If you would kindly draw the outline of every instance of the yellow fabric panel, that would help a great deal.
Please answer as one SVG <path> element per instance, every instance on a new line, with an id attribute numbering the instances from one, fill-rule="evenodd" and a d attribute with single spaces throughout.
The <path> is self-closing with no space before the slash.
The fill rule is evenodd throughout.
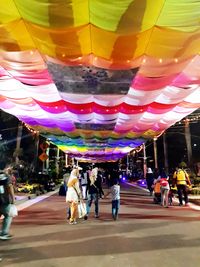
<path id="1" fill-rule="evenodd" d="M 127 138 L 133 138 L 141 136 L 141 134 L 140 133 L 132 132 L 128 132 L 126 135 Z"/>
<path id="2" fill-rule="evenodd" d="M 200 35 L 200 31 L 193 33 L 180 32 L 173 30 L 171 30 L 164 28 L 155 27 L 152 33 L 146 52 L 147 55 L 152 57 L 163 58 L 178 58 L 182 57 L 183 58 L 189 57 L 193 55 L 198 54 L 199 50 Z"/>
<path id="3" fill-rule="evenodd" d="M 122 34 L 131 34 L 150 29 L 156 22 L 162 8 L 164 0 L 157 0 L 156 4 L 151 0 L 144 1 L 140 0 L 96 0 L 89 1 L 89 0 L 31 0 L 27 1 L 21 0 L 17 0 L 13 1 L 9 0 L 10 5 L 9 9 L 13 15 L 18 13 L 16 9 L 16 6 L 21 16 L 27 21 L 41 26 L 55 28 L 59 28 L 76 26 L 81 26 L 90 23 L 100 28 L 116 32 Z M 7 17 L 5 13 L 5 19 Z"/>
<path id="4" fill-rule="evenodd" d="M 23 21 L 21 20 L 17 20 L 4 25 L 0 25 L 0 47 L 2 50 L 9 51 L 15 51 L 26 50 L 35 48 L 35 46 L 31 37 Z"/>
<path id="5" fill-rule="evenodd" d="M 75 28 L 77 26 L 84 25 L 89 23 L 89 13 L 88 0 L 73 0 L 72 3 L 74 20 L 74 24 Z"/>
<path id="6" fill-rule="evenodd" d="M 91 0 L 89 5 L 90 13 L 90 22 L 94 25 L 102 29 L 104 29 L 122 34 L 131 34 L 147 30 L 151 28 L 155 23 L 165 0 L 157 0 L 155 5 L 155 1 L 149 0 L 144 1 L 142 0 L 114 0 L 116 1 L 110 0 Z"/>
<path id="7" fill-rule="evenodd" d="M 140 132 L 141 136 L 148 138 L 151 137 L 153 137 L 157 136 L 160 132 L 156 131 L 149 129 L 151 130 L 146 131 L 143 133 L 141 134 Z"/>
<path id="8" fill-rule="evenodd" d="M 13 0 L 0 0 L 0 24 L 8 23 L 8 22 L 16 20 L 20 18 L 21 17 L 15 5 Z"/>
<path id="9" fill-rule="evenodd" d="M 59 30 L 48 29 L 33 25 L 29 23 L 28 28 L 40 51 L 41 52 L 49 56 L 56 57 L 60 60 L 65 61 L 72 58 L 77 57 L 84 55 L 89 55 L 92 53 L 96 56 L 109 60 L 115 63 L 133 59 L 143 55 L 146 48 L 151 31 L 144 32 L 139 35 L 125 36 L 119 36 L 113 33 L 104 31 L 97 28 L 93 26 L 88 25 L 84 27 Z M 102 40 L 106 40 L 106 42 L 102 42 Z"/>
<path id="10" fill-rule="evenodd" d="M 47 0 L 31 0 L 27 1 L 23 0 L 15 0 L 17 6 L 19 11 L 23 18 L 29 22 L 42 26 L 46 27 L 55 28 L 59 28 L 85 25 L 89 23 L 88 8 L 88 0 L 53 0 L 55 1 Z"/>
<path id="11" fill-rule="evenodd" d="M 186 0 L 169 0 L 171 1 L 166 1 L 157 23 L 158 26 L 167 27 L 168 27 L 175 30 L 189 32 L 197 31 L 200 27 L 200 1 Z"/>
<path id="12" fill-rule="evenodd" d="M 21 0 L 15 0 L 16 5 L 23 19 L 29 22 L 30 22 L 47 27 L 50 26 L 49 19 L 49 5 L 48 0 L 31 0 L 27 1 Z"/>
<path id="13" fill-rule="evenodd" d="M 55 57 L 60 60 L 64 61 L 68 59 L 75 58 L 85 54 L 90 54 L 91 52 L 90 35 L 89 26 L 77 28 L 63 30 L 49 29 L 33 25 L 29 23 L 28 28 L 30 31 L 40 52 L 49 56 Z"/>
<path id="14" fill-rule="evenodd" d="M 96 55 L 106 59 L 111 59 L 113 63 L 113 61 L 121 61 L 130 60 L 137 57 L 142 56 L 146 48 L 151 32 L 151 30 L 141 33 L 137 35 L 132 35 L 120 36 L 114 33 L 105 31 L 95 27 L 91 27 L 92 45 L 92 52 Z M 102 40 L 106 40 L 106 42 L 102 42 Z"/>

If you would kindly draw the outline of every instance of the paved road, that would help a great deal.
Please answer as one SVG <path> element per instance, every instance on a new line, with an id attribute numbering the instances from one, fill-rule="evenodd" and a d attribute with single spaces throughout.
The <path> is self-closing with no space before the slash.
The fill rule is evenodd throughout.
<path id="1" fill-rule="evenodd" d="M 167 209 L 152 203 L 151 197 L 143 190 L 136 187 L 124 184 L 121 189 L 121 198 L 120 215 L 118 221 L 113 221 L 111 217 L 111 202 L 109 194 L 100 204 L 100 219 L 94 219 L 94 206 L 91 211 L 91 215 L 87 221 L 82 220 L 76 225 L 69 225 L 65 217 L 65 198 L 56 194 L 20 211 L 19 216 L 15 218 L 11 229 L 14 236 L 13 240 L 0 242 L 0 247 L 3 260 L 0 264 L 0 266 L 27 267 L 66 267 L 70 266 L 79 267 L 176 267 L 193 267 L 200 266 L 200 212 L 189 207 L 179 207 L 176 203 L 171 207 Z"/>

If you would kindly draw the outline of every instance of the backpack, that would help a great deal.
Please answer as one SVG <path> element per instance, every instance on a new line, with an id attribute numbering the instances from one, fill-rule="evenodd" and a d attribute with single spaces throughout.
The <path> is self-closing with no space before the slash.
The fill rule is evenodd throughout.
<path id="1" fill-rule="evenodd" d="M 9 181 L 9 180 L 8 176 L 3 173 L 1 174 L 0 175 L 0 205 L 4 204 L 8 204 L 10 203 L 9 196 L 7 188 Z"/>
<path id="2" fill-rule="evenodd" d="M 160 180 L 160 184 L 162 187 L 166 187 L 168 184 L 168 182 L 166 178 L 161 178 Z"/>

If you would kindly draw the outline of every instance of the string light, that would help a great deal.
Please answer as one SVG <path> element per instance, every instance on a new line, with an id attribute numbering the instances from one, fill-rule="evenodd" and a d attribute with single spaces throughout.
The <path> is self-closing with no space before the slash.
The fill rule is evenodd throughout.
<path id="1" fill-rule="evenodd" d="M 22 125 L 29 131 L 34 134 L 39 134 L 39 131 L 37 131 L 33 129 L 27 124 L 23 122 L 22 121 Z"/>
<path id="2" fill-rule="evenodd" d="M 200 113 L 195 113 L 188 116 L 189 117 L 184 118 L 180 121 L 176 123 L 172 126 L 171 127 L 177 126 L 178 125 L 180 126 L 186 123 L 187 122 L 192 122 L 190 123 L 196 122 L 200 120 Z"/>

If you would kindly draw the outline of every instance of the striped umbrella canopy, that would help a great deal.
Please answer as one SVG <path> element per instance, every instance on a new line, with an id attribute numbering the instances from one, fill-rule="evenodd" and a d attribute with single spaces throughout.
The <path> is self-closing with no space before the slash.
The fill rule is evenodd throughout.
<path id="1" fill-rule="evenodd" d="M 200 107 L 200 1 L 187 0 L 80 0 L 0 0 L 0 108 L 6 112 L 14 115 L 29 126 L 38 131 L 67 154 L 83 160 L 98 162 L 107 161 L 116 161 L 149 139 L 159 135 L 173 124 Z"/>

